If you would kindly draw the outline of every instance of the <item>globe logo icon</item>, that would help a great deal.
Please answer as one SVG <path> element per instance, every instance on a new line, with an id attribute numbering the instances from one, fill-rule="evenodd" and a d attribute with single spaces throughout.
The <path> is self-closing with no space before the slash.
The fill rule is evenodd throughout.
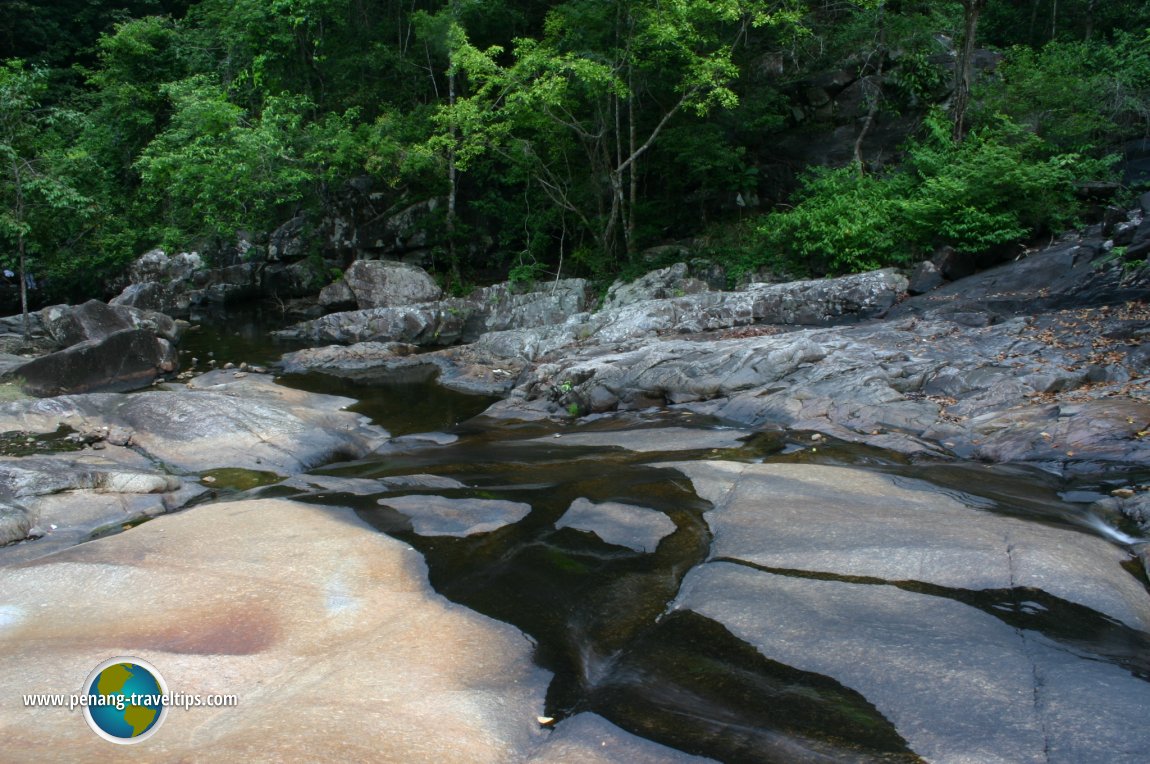
<path id="1" fill-rule="evenodd" d="M 88 696 L 84 711 L 87 723 L 96 734 L 108 741 L 119 744 L 134 744 L 147 739 L 157 732 L 167 714 L 168 709 L 164 702 L 168 690 L 163 678 L 153 665 L 137 657 L 115 657 L 98 664 L 85 681 L 82 693 Z"/>

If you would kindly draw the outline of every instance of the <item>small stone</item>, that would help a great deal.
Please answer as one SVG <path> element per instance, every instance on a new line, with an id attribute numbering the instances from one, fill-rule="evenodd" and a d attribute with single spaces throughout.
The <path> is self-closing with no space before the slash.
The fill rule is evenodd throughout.
<path id="1" fill-rule="evenodd" d="M 1134 497 L 1135 491 L 1129 488 L 1119 488 L 1111 491 L 1111 496 L 1122 499 L 1129 499 Z"/>
<path id="2" fill-rule="evenodd" d="M 236 368 L 235 364 L 231 362 L 226 362 L 223 367 L 225 370 L 229 370 L 234 369 Z"/>
<path id="3" fill-rule="evenodd" d="M 263 366 L 251 366 L 249 369 L 250 372 L 258 374 L 267 374 L 267 368 Z"/>
<path id="4" fill-rule="evenodd" d="M 235 378 L 243 378 L 247 376 L 247 372 L 242 371 L 238 371 L 233 374 L 234 379 Z"/>
<path id="5" fill-rule="evenodd" d="M 203 476 L 201 480 L 205 483 L 212 483 L 216 482 L 216 478 L 213 476 L 207 475 L 209 476 Z"/>
<path id="6" fill-rule="evenodd" d="M 249 370 L 249 365 L 245 362 L 241 362 L 239 366 L 239 370 L 242 372 L 245 372 Z"/>

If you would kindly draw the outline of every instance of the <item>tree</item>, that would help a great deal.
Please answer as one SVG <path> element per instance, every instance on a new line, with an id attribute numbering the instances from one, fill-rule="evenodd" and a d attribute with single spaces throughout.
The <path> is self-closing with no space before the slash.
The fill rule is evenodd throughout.
<path id="1" fill-rule="evenodd" d="M 440 148 L 458 144 L 453 156 L 461 169 L 484 154 L 499 153 L 506 162 L 533 164 L 532 183 L 588 234 L 609 262 L 617 262 L 621 253 L 635 253 L 643 159 L 678 115 L 689 112 L 700 115 L 738 103 L 730 84 L 739 76 L 732 54 L 753 26 L 798 23 L 798 12 L 776 4 L 768 12 L 761 3 L 691 0 L 617 0 L 607 3 L 588 0 L 572 0 L 550 11 L 542 40 L 516 39 L 508 65 L 502 48 L 476 49 L 464 37 L 457 40 L 454 59 L 471 89 L 440 113 L 445 135 L 437 139 Z"/>
<path id="2" fill-rule="evenodd" d="M 964 138 L 966 129 L 965 123 L 966 115 L 969 104 L 973 74 L 972 69 L 973 56 L 975 48 L 977 27 L 980 15 L 987 4 L 987 0 L 958 0 L 962 5 L 964 13 L 962 39 L 955 65 L 953 107 L 953 136 L 956 141 L 960 141 Z"/>
<path id="3" fill-rule="evenodd" d="M 28 332 L 28 290 L 31 281 L 28 265 L 32 253 L 48 254 L 60 244 L 63 236 L 76 230 L 91 213 L 92 201 L 80 192 L 74 176 L 75 166 L 85 158 L 70 151 L 58 141 L 60 128 L 76 115 L 62 109 L 44 107 L 41 102 L 47 87 L 47 72 L 42 69 L 27 69 L 21 60 L 10 60 L 0 67 L 0 131 L 0 236 L 15 248 L 15 262 L 19 283 L 24 333 Z"/>

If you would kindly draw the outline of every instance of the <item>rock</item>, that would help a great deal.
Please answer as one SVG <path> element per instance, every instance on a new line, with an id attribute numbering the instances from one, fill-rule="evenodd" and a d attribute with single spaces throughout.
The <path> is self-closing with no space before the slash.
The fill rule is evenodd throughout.
<path id="1" fill-rule="evenodd" d="M 147 744 L 147 756 L 164 760 L 278 758 L 323 761 L 512 761 L 524 759 L 547 739 L 535 720 L 542 713 L 548 674 L 532 665 L 532 644 L 516 629 L 450 603 L 430 590 L 425 563 L 409 546 L 370 529 L 349 510 L 267 500 L 214 504 L 153 520 L 126 533 L 98 540 L 21 567 L 0 569 L 0 586 L 7 593 L 0 617 L 0 646 L 11 669 L 1 681 L 4 693 L 74 693 L 85 675 L 106 655 L 136 655 L 157 667 L 172 693 L 238 695 L 235 707 L 175 709 Z M 96 762 L 122 761 L 125 749 L 98 741 L 78 714 L 63 709 L 6 704 L 0 712 L 0 728 L 11 746 L 4 756 L 14 762 L 67 758 Z"/>
<path id="2" fill-rule="evenodd" d="M 210 267 L 199 253 L 187 252 L 171 256 L 159 249 L 143 254 L 130 269 L 130 283 L 121 294 L 111 300 L 110 304 L 116 306 L 130 306 L 172 315 L 186 315 L 193 306 L 208 304 L 223 304 L 259 294 L 261 289 L 260 278 L 263 263 L 245 261 L 214 268 Z"/>
<path id="3" fill-rule="evenodd" d="M 668 267 L 651 272 L 630 283 L 618 281 L 612 284 L 607 293 L 603 308 L 607 309 L 621 307 L 646 300 L 676 297 L 710 291 L 706 283 L 689 277 L 687 264 L 680 262 Z"/>
<path id="4" fill-rule="evenodd" d="M 466 299 L 448 299 L 411 305 L 334 313 L 312 321 L 304 322 L 284 331 L 280 335 L 322 341 L 346 343 L 369 341 L 397 341 L 428 345 L 448 345 L 460 341 L 473 341 L 485 332 L 546 325 L 562 322 L 585 307 L 587 286 L 584 279 L 569 279 L 550 284 L 539 290 L 523 292 L 508 284 L 499 284 L 477 290 Z M 333 287 L 332 299 L 338 298 L 337 287 Z"/>
<path id="5" fill-rule="evenodd" d="M 697 429 L 669 426 L 655 428 L 593 431 L 564 433 L 561 438 L 538 438 L 526 442 L 550 446 L 581 447 L 616 447 L 630 451 L 653 453 L 692 450 L 732 449 L 742 447 L 745 439 L 752 435 L 752 431 L 735 429 Z"/>
<path id="6" fill-rule="evenodd" d="M 27 509 L 23 506 L 9 499 L 0 498 L 0 547 L 28 537 L 32 527 L 32 519 Z"/>
<path id="7" fill-rule="evenodd" d="M 546 741 L 527 761 L 534 764 L 613 764 L 624 761 L 630 764 L 702 764 L 713 760 L 687 754 L 632 735 L 594 713 L 582 712 L 561 721 L 549 735 Z"/>
<path id="8" fill-rule="evenodd" d="M 382 498 L 378 503 L 392 508 L 411 519 L 413 530 L 421 536 L 447 536 L 464 537 L 490 532 L 519 521 L 531 513 L 531 505 L 503 500 L 475 499 L 453 499 L 435 496 L 419 495 Z"/>
<path id="9" fill-rule="evenodd" d="M 357 308 L 356 297 L 345 279 L 341 278 L 320 289 L 318 300 L 325 313 L 352 310 Z"/>
<path id="10" fill-rule="evenodd" d="M 464 341 L 473 341 L 486 332 L 543 326 L 562 323 L 570 317 L 583 312 L 588 306 L 588 282 L 584 279 L 564 279 L 551 282 L 538 282 L 535 289 L 524 291 L 512 284 L 504 283 L 478 289 L 467 298 L 476 306 L 471 312 L 472 317 L 463 337 Z"/>
<path id="11" fill-rule="evenodd" d="M 33 315 L 37 317 L 37 329 L 46 332 L 61 349 L 85 341 L 102 340 L 115 332 L 133 328 L 145 329 L 172 343 L 178 343 L 186 326 L 184 322 L 178 322 L 164 314 L 120 305 L 108 305 L 97 300 L 91 300 L 79 306 L 57 305 L 45 308 Z"/>
<path id="12" fill-rule="evenodd" d="M 917 264 L 910 275 L 907 291 L 912 295 L 924 294 L 944 284 L 944 278 L 936 265 L 930 261 L 925 261 Z"/>
<path id="13" fill-rule="evenodd" d="M 147 386 L 161 374 L 175 371 L 176 355 L 171 345 L 148 330 L 128 328 L 113 332 L 101 339 L 84 341 L 59 351 L 30 361 L 12 371 L 12 375 L 22 380 L 21 387 L 27 394 L 43 397 L 66 394 L 112 391 L 122 392 Z"/>
<path id="14" fill-rule="evenodd" d="M 666 515 L 653 509 L 614 502 L 594 503 L 583 497 L 574 501 L 566 512 L 556 523 L 556 528 L 571 528 L 592 533 L 606 543 L 625 547 L 640 553 L 653 553 L 660 540 L 676 530 L 675 523 Z"/>
<path id="15" fill-rule="evenodd" d="M 1075 635 L 1110 629 L 1115 640 L 1140 644 L 1150 623 L 1150 596 L 1122 567 L 1130 555 L 1098 537 L 987 512 L 960 495 L 910 480 L 854 469 L 812 465 L 693 462 L 675 464 L 716 507 L 705 516 L 714 535 L 711 560 L 688 573 L 673 607 L 712 618 L 774 662 L 835 679 L 871 701 L 922 758 L 941 761 L 1111 761 L 1135 761 L 1150 739 L 1132 712 L 1150 699 L 1150 685 L 1140 679 L 1140 648 L 1084 647 Z"/>
<path id="16" fill-rule="evenodd" d="M 0 404 L 0 431 L 54 432 L 62 423 L 82 431 L 120 426 L 132 431 L 133 446 L 157 462 L 179 470 L 202 471 L 224 467 L 268 471 L 288 476 L 340 458 L 360 458 L 386 442 L 387 432 L 368 423 L 365 417 L 343 410 L 354 401 L 345 398 L 309 393 L 280 386 L 264 375 L 252 375 L 237 379 L 223 369 L 195 377 L 185 388 L 128 396 L 106 394 L 70 396 Z"/>
<path id="17" fill-rule="evenodd" d="M 161 472 L 147 459 L 127 449 L 96 442 L 103 447 L 98 453 L 86 452 L 0 458 L 0 502 L 19 501 L 31 523 L 42 530 L 39 541 L 3 550 L 0 561 L 28 560 L 87 540 L 96 532 L 129 524 L 182 507 L 204 492 L 195 482 Z M 22 538 L 31 534 L 31 528 L 25 528 Z"/>
<path id="18" fill-rule="evenodd" d="M 427 272 L 418 267 L 399 262 L 378 260 L 361 260 L 353 263 L 345 273 L 343 279 L 360 309 L 406 306 L 438 300 L 443 292 Z M 328 299 L 336 295 L 329 292 Z"/>
<path id="19" fill-rule="evenodd" d="M 914 581 L 958 590 L 979 591 L 1029 587 L 1091 609 L 1140 630 L 1150 630 L 1150 600 L 1144 588 L 1121 568 L 1129 554 L 1101 538 L 1066 529 L 1048 527 L 976 509 L 973 497 L 966 503 L 929 485 L 850 468 L 797 464 L 749 464 L 711 461 L 672 463 L 693 480 L 697 493 L 717 505 L 706 517 L 714 535 L 711 557 L 741 561 L 772 570 L 806 571 L 889 581 Z"/>
<path id="20" fill-rule="evenodd" d="M 463 335 L 466 322 L 470 315 L 471 303 L 453 299 L 434 303 L 333 313 L 295 326 L 275 334 L 283 337 L 307 339 L 315 342 L 348 344 L 360 342 L 397 342 L 421 345 L 448 345 L 459 341 Z"/>
<path id="21" fill-rule="evenodd" d="M 271 262 L 275 262 L 283 260 L 297 260 L 307 256 L 310 249 L 309 232 L 308 222 L 306 216 L 301 214 L 294 217 L 281 225 L 269 235 L 267 259 Z"/>
<path id="22" fill-rule="evenodd" d="M 355 378 L 358 372 L 376 369 L 387 361 L 412 355 L 418 348 L 413 345 L 395 342 L 360 342 L 349 346 L 333 345 L 306 349 L 285 354 L 281 359 L 282 371 L 288 374 L 315 371 L 348 378 Z"/>
<path id="23" fill-rule="evenodd" d="M 1015 627 L 1043 617 L 1044 605 L 1024 601 L 1016 619 L 1001 617 L 991 606 L 980 610 L 954 598 L 866 582 L 799 577 L 757 570 L 731 563 L 715 562 L 698 567 L 687 576 L 674 607 L 714 619 L 770 660 L 828 677 L 862 694 L 892 723 L 914 752 L 928 761 L 1100 763 L 1139 761 L 1150 739 L 1136 712 L 1150 700 L 1150 686 L 1124 667 L 1079 651 L 1036 630 Z"/>

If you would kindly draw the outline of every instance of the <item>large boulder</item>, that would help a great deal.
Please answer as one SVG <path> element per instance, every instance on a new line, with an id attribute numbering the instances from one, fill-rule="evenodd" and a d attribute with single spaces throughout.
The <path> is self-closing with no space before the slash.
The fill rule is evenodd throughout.
<path id="1" fill-rule="evenodd" d="M 208 304 L 224 304 L 256 295 L 261 292 L 262 263 L 244 261 L 221 267 L 211 267 L 198 252 L 185 252 L 170 256 L 162 250 L 157 249 L 144 254 L 134 263 L 129 272 L 130 284 L 109 304 L 133 307 L 175 315 L 186 315 L 193 306 Z"/>
<path id="2" fill-rule="evenodd" d="M 54 353 L 34 359 L 12 370 L 10 374 L 19 379 L 24 393 L 41 397 L 91 392 L 122 392 L 146 387 L 160 375 L 174 371 L 177 365 L 176 352 L 170 343 L 147 330 L 129 328 L 116 331 L 101 339 L 84 341 Z"/>
<path id="3" fill-rule="evenodd" d="M 400 262 L 376 260 L 362 260 L 352 264 L 345 273 L 343 279 L 360 309 L 404 306 L 435 301 L 441 297 L 442 291 L 428 273 L 419 267 Z"/>
<path id="4" fill-rule="evenodd" d="M 39 312 L 42 324 L 49 335 L 63 348 L 86 341 L 102 340 L 115 332 L 133 328 L 150 330 L 157 336 L 174 343 L 179 341 L 185 325 L 162 313 L 121 305 L 110 305 L 94 299 L 77 306 L 59 305 L 46 307 Z"/>

